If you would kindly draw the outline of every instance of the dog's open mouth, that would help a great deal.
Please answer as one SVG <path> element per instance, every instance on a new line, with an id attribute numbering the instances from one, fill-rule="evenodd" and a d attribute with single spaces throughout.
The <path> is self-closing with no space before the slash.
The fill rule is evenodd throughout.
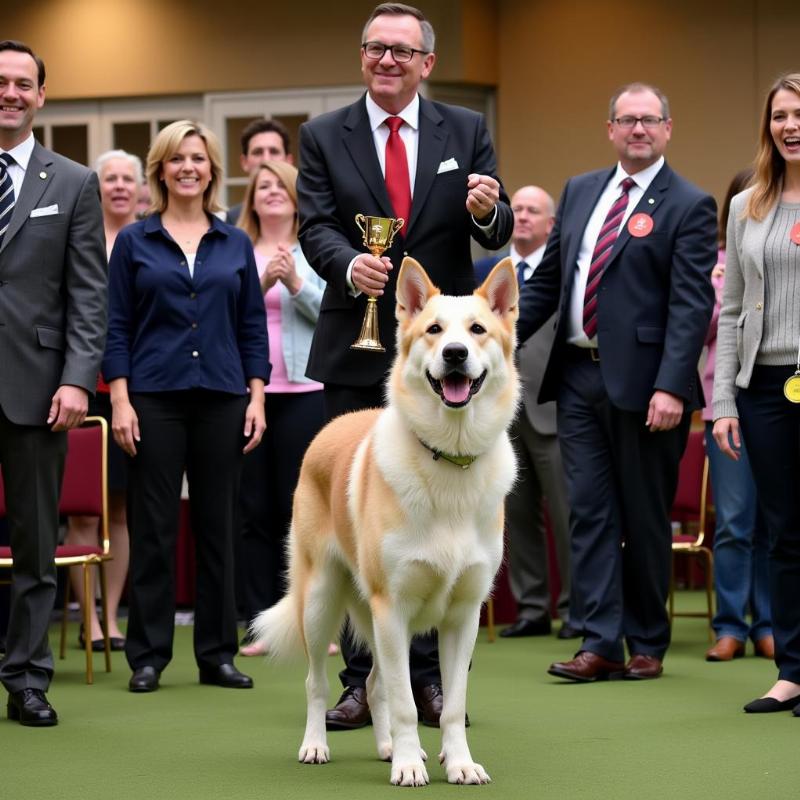
<path id="1" fill-rule="evenodd" d="M 430 373 L 426 372 L 427 377 L 433 389 L 442 399 L 447 406 L 456 408 L 466 405 L 474 394 L 479 391 L 487 374 L 485 370 L 477 379 L 471 379 L 461 372 L 452 371 L 441 379 L 435 379 Z"/>

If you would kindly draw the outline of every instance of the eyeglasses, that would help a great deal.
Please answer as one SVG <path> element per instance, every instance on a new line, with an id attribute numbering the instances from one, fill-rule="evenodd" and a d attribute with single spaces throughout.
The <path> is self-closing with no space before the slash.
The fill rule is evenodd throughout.
<path id="1" fill-rule="evenodd" d="M 623 129 L 633 129 L 639 121 L 645 129 L 652 129 L 658 127 L 659 124 L 665 121 L 665 118 L 653 115 L 649 115 L 638 117 L 627 115 L 611 120 Z"/>
<path id="2" fill-rule="evenodd" d="M 375 60 L 381 60 L 388 49 L 396 63 L 406 63 L 411 61 L 415 53 L 427 55 L 429 51 L 420 50 L 404 45 L 386 45 L 377 41 L 370 41 L 362 44 L 362 48 L 368 59 Z"/>

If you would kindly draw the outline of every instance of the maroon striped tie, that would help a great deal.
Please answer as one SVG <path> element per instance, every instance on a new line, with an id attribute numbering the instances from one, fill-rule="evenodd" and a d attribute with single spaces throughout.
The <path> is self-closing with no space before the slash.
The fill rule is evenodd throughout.
<path id="1" fill-rule="evenodd" d="M 597 293 L 604 269 L 619 233 L 620 226 L 629 201 L 629 191 L 635 185 L 635 181 L 628 177 L 621 182 L 621 193 L 610 209 L 599 233 L 595 247 L 593 251 L 585 289 L 583 315 L 583 329 L 590 340 L 597 334 Z"/>

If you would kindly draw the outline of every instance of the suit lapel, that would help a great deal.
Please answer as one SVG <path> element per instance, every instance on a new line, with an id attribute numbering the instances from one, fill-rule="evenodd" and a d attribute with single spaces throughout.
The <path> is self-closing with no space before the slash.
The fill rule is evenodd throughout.
<path id="1" fill-rule="evenodd" d="M 11 220 L 0 247 L 0 253 L 2 253 L 28 218 L 30 213 L 34 209 L 53 177 L 52 160 L 46 150 L 36 143 L 27 167 L 19 195 L 16 200 Z"/>
<path id="2" fill-rule="evenodd" d="M 575 224 L 570 226 L 570 240 L 567 247 L 567 259 L 565 263 L 573 266 L 577 264 L 580 249 L 586 227 L 597 203 L 615 169 L 608 172 L 596 174 L 590 178 L 586 187 L 580 191 L 580 195 L 576 203 L 575 209 L 571 216 L 575 220 Z M 568 285 L 564 288 L 569 289 L 574 278 L 575 270 L 571 268 L 568 272 Z"/>
<path id="3" fill-rule="evenodd" d="M 394 213 L 388 195 L 375 148 L 374 137 L 370 126 L 364 96 L 358 102 L 353 104 L 344 124 L 343 142 L 350 155 L 354 165 L 372 196 L 372 201 L 377 204 L 377 208 L 366 207 L 360 212 L 367 215 L 392 217 Z"/>
<path id="4" fill-rule="evenodd" d="M 408 222 L 405 234 L 406 239 L 411 228 L 419 217 L 422 209 L 436 177 L 438 167 L 441 162 L 448 135 L 441 127 L 443 119 L 431 102 L 420 96 L 418 145 L 417 152 L 417 164 L 412 202 L 411 217 Z"/>
<path id="5" fill-rule="evenodd" d="M 638 213 L 644 213 L 651 217 L 663 200 L 669 185 L 672 172 L 666 162 L 653 179 L 628 219 Z M 626 245 L 631 237 L 626 221 L 619 233 L 605 269 L 609 268 Z"/>

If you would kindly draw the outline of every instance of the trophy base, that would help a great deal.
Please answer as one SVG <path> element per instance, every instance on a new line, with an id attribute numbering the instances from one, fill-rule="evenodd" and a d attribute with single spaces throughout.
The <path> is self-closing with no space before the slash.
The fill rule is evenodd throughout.
<path id="1" fill-rule="evenodd" d="M 354 342 L 350 347 L 350 349 L 373 352 L 386 352 L 386 348 L 378 340 L 372 339 L 365 339 Z"/>

